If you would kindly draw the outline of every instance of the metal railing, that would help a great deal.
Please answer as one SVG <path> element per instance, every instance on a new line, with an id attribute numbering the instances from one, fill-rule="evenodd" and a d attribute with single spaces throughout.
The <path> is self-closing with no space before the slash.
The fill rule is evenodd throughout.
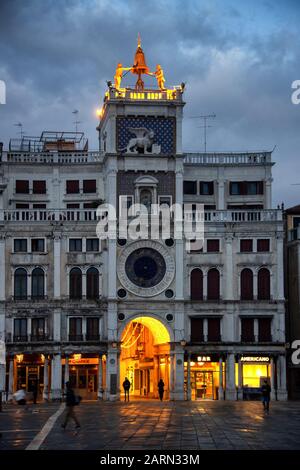
<path id="1" fill-rule="evenodd" d="M 289 230 L 288 233 L 288 241 L 291 241 L 300 240 L 300 225 L 296 226 L 298 227 Z"/>

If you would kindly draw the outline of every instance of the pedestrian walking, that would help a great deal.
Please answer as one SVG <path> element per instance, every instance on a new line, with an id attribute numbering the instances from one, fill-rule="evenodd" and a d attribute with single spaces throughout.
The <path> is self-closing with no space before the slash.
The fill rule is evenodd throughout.
<path id="1" fill-rule="evenodd" d="M 131 384 L 127 377 L 125 377 L 125 379 L 123 383 L 123 384 L 125 399 L 126 402 L 126 397 L 128 402 L 129 400 L 129 392 Z"/>
<path id="2" fill-rule="evenodd" d="M 36 404 L 37 403 L 38 387 L 37 380 L 33 380 L 31 383 L 31 389 L 33 400 L 33 404 Z"/>
<path id="3" fill-rule="evenodd" d="M 270 397 L 271 389 L 271 388 L 267 380 L 264 380 L 264 382 L 261 388 L 262 398 L 263 407 L 265 411 L 269 412 Z"/>
<path id="4" fill-rule="evenodd" d="M 158 383 L 158 389 L 160 401 L 163 401 L 164 389 L 165 384 L 164 383 L 162 379 L 160 379 Z"/>
<path id="5" fill-rule="evenodd" d="M 80 428 L 80 424 L 76 416 L 74 409 L 74 408 L 77 404 L 78 406 L 81 399 L 80 397 L 76 397 L 74 391 L 71 386 L 70 382 L 66 382 L 66 411 L 65 416 L 64 423 L 61 425 L 63 429 L 65 429 L 70 418 L 72 418 L 74 421 L 76 425 L 76 429 Z"/>

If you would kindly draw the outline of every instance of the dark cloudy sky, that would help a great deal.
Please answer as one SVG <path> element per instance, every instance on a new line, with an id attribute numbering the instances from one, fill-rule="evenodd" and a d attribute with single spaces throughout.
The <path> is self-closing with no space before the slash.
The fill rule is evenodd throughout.
<path id="1" fill-rule="evenodd" d="M 273 199 L 274 205 L 284 200 L 288 206 L 300 203 L 300 107 L 291 103 L 291 83 L 300 77 L 300 0 L 283 0 L 240 1 L 236 0 L 10 0 L 0 0 L 0 79 L 5 80 L 7 87 L 7 105 L 0 105 L 0 140 L 7 145 L 10 137 L 17 137 L 18 128 L 13 125 L 21 121 L 27 135 L 38 135 L 44 130 L 74 130 L 73 109 L 79 109 L 80 130 L 84 130 L 89 138 L 91 148 L 96 149 L 97 143 L 95 109 L 101 105 L 107 79 L 112 79 L 117 61 L 131 66 L 136 46 L 137 32 L 141 34 L 148 65 L 153 69 L 157 63 L 162 64 L 168 85 L 187 83 L 185 96 L 184 147 L 187 151 L 203 150 L 203 136 L 199 121 L 187 118 L 194 115 L 216 113 L 217 117 L 208 131 L 208 151 L 270 150 L 276 145 L 273 155 L 275 162 Z M 129 84 L 134 81 L 127 75 L 125 83 Z"/>

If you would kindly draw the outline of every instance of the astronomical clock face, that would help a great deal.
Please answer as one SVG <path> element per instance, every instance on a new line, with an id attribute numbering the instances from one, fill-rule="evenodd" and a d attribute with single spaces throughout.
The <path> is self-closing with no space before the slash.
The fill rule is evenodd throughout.
<path id="1" fill-rule="evenodd" d="M 139 296 L 147 297 L 156 295 L 160 293 L 168 287 L 172 281 L 175 271 L 175 265 L 174 260 L 167 249 L 162 245 L 156 242 L 150 241 L 138 241 L 130 244 L 123 250 L 119 258 L 118 271 L 119 278 L 124 287 L 129 291 Z"/>

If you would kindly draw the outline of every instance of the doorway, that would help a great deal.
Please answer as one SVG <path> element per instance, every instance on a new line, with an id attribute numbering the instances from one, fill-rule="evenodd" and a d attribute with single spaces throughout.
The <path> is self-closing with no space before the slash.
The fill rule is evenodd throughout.
<path id="1" fill-rule="evenodd" d="M 123 383 L 126 377 L 131 382 L 130 395 L 135 398 L 146 399 L 154 399 L 158 398 L 158 383 L 161 378 L 163 380 L 165 387 L 164 399 L 168 399 L 170 395 L 170 336 L 166 327 L 157 319 L 150 317 L 137 317 L 129 322 L 123 330 L 121 337 L 120 376 L 120 382 L 121 400 L 124 395 Z"/>

